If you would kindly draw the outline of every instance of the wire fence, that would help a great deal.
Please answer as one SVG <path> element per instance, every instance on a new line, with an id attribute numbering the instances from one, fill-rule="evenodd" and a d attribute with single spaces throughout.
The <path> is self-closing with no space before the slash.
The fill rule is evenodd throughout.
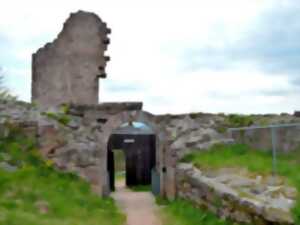
<path id="1" fill-rule="evenodd" d="M 290 152 L 300 147 L 300 123 L 292 123 L 290 124 L 280 124 L 264 126 L 257 126 L 234 128 L 229 128 L 228 130 L 229 136 L 238 142 L 247 144 L 255 148 L 259 149 L 272 150 L 272 171 L 273 175 L 277 175 L 277 164 L 278 152 Z"/>

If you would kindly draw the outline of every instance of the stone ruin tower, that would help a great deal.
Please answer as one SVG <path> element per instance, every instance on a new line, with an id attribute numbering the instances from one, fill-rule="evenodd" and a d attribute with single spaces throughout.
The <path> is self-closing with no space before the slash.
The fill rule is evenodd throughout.
<path id="1" fill-rule="evenodd" d="M 84 104 L 98 104 L 99 88 L 99 78 L 106 78 L 105 67 L 109 57 L 104 55 L 109 43 L 108 35 L 111 31 L 107 26 L 96 14 L 82 11 L 79 11 L 70 15 L 70 16 L 64 24 L 63 29 L 52 43 L 48 43 L 37 51 L 32 57 L 32 101 L 44 108 L 55 106 L 65 103 Z"/>

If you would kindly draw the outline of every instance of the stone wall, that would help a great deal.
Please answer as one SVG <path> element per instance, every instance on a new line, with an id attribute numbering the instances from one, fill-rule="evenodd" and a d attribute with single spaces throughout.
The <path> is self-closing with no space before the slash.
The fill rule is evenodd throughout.
<path id="1" fill-rule="evenodd" d="M 168 199 L 174 199 L 176 195 L 176 184 L 175 186 L 176 168 L 177 162 L 185 155 L 194 151 L 205 150 L 217 143 L 227 143 L 231 142 L 231 139 L 226 138 L 224 134 L 217 131 L 219 126 L 223 123 L 224 117 L 218 115 L 206 113 L 190 113 L 192 114 L 168 115 L 163 115 L 155 116 L 155 121 L 159 126 L 160 134 L 162 140 L 165 140 L 161 144 L 163 145 L 160 151 L 161 158 L 160 158 L 161 190 Z"/>
<path id="2" fill-rule="evenodd" d="M 178 161 L 185 155 L 193 151 L 205 150 L 217 143 L 231 143 L 232 139 L 226 138 L 226 134 L 218 132 L 219 128 L 223 126 L 225 117 L 221 115 L 210 114 L 206 113 L 199 113 L 175 115 L 154 115 L 142 110 L 142 103 L 138 102 L 118 103 L 105 103 L 97 105 L 83 105 L 73 104 L 69 105 L 66 115 L 69 120 L 67 124 L 63 124 L 43 113 L 43 109 L 39 109 L 28 103 L 16 102 L 8 102 L 4 103 L 0 103 L 0 123 L 9 118 L 14 121 L 21 122 L 36 122 L 38 125 L 38 139 L 41 151 L 45 157 L 53 160 L 58 169 L 68 171 L 74 171 L 89 181 L 93 186 L 94 190 L 101 194 L 108 194 L 107 171 L 107 143 L 111 133 L 122 125 L 130 120 L 144 123 L 153 129 L 157 136 L 156 151 L 156 168 L 160 176 L 160 190 L 162 195 L 172 199 L 176 196 L 176 166 Z M 60 114 L 60 107 L 55 107 L 47 111 L 56 114 Z"/>
<path id="3" fill-rule="evenodd" d="M 23 135 L 31 140 L 36 143 L 39 141 L 37 140 L 38 134 L 38 126 L 37 122 L 20 121 L 11 123 L 7 123 L 9 122 L 7 121 L 3 123 L 0 123 L 0 138 L 4 138 L 14 134 L 13 132 L 19 131 L 23 133 Z"/>
<path id="4" fill-rule="evenodd" d="M 135 110 L 141 110 L 142 103 L 108 103 L 100 105 L 90 106 L 70 106 L 65 113 L 61 107 L 53 108 L 48 111 L 41 110 L 29 104 L 20 102 L 8 102 L 0 104 L 0 124 L 8 120 L 12 123 L 23 124 L 36 124 L 36 137 L 41 153 L 45 158 L 53 161 L 55 166 L 61 170 L 76 173 L 91 183 L 93 190 L 99 194 L 104 195 L 108 193 L 106 179 L 106 169 L 107 145 L 103 140 L 102 125 L 106 122 L 105 118 L 123 111 L 129 113 Z"/>
<path id="5" fill-rule="evenodd" d="M 143 123 L 152 128 L 156 135 L 156 168 L 160 176 L 161 194 L 172 200 L 175 196 L 176 192 L 175 183 L 175 169 L 177 161 L 192 150 L 205 149 L 216 143 L 227 143 L 231 140 L 225 138 L 223 134 L 218 133 L 215 129 L 218 125 L 219 116 L 211 114 L 205 114 L 201 113 L 197 114 L 167 115 L 161 115 L 157 116 L 142 110 L 142 103 L 114 103 L 106 103 L 95 106 L 71 105 L 70 110 L 70 114 L 75 115 L 81 115 L 83 119 L 83 124 L 93 124 L 97 120 L 100 124 L 101 133 L 99 141 L 102 151 L 106 152 L 109 138 L 112 132 L 123 124 L 131 120 Z M 106 171 L 107 162 L 105 157 L 102 164 L 103 171 Z M 106 190 L 108 187 L 104 187 Z"/>
<path id="6" fill-rule="evenodd" d="M 293 219 L 291 210 L 297 197 L 297 191 L 295 188 L 286 186 L 278 179 L 275 183 L 272 177 L 263 180 L 261 176 L 254 178 L 249 176 L 246 171 L 229 168 L 227 169 L 201 171 L 193 167 L 192 164 L 178 164 L 176 172 L 177 196 L 189 200 L 197 206 L 210 211 L 224 219 L 229 219 L 241 223 L 266 225 L 269 224 L 293 224 Z"/>
<path id="7" fill-rule="evenodd" d="M 111 31 L 102 20 L 95 14 L 82 11 L 80 11 L 71 15 L 64 24 L 63 29 L 52 43 L 48 43 L 44 47 L 39 49 L 32 57 L 32 101 L 37 103 L 45 108 L 52 106 L 56 106 L 65 103 L 97 104 L 99 92 L 98 78 L 102 77 L 106 77 L 105 71 L 106 61 L 110 59 L 104 53 L 109 42 L 107 35 Z"/>
<path id="8" fill-rule="evenodd" d="M 93 186 L 94 190 L 101 194 L 108 194 L 107 171 L 107 142 L 112 132 L 123 124 L 131 120 L 144 123 L 153 129 L 157 136 L 156 151 L 156 168 L 160 176 L 160 183 L 161 195 L 166 196 L 171 199 L 175 197 L 176 192 L 175 177 L 175 168 L 178 160 L 183 156 L 193 150 L 205 149 L 216 143 L 231 141 L 225 138 L 223 134 L 217 133 L 216 128 L 222 119 L 218 115 L 198 113 L 200 114 L 166 115 L 161 115 L 157 116 L 142 110 L 142 103 L 138 102 L 118 103 L 105 103 L 97 105 L 83 105 L 73 104 L 68 106 L 67 112 L 63 113 L 60 107 L 55 107 L 50 110 L 46 111 L 39 109 L 30 104 L 19 102 L 7 102 L 5 103 L 0 103 L 0 123 L 4 121 L 8 118 L 13 121 L 20 122 L 36 122 L 38 127 L 38 140 L 41 152 L 46 158 L 53 160 L 57 168 L 62 170 L 75 172 L 89 181 Z M 59 121 L 60 117 L 69 120 L 64 124 Z"/>
<path id="9" fill-rule="evenodd" d="M 176 165 L 179 159 L 192 151 L 204 150 L 217 143 L 231 143 L 232 139 L 226 137 L 225 133 L 220 132 L 226 128 L 226 116 L 221 114 L 217 115 L 205 113 L 197 113 L 177 115 L 154 115 L 142 110 L 142 103 L 110 103 L 98 104 L 99 87 L 98 78 L 106 78 L 105 69 L 106 63 L 109 59 L 104 53 L 109 43 L 107 36 L 111 31 L 106 25 L 96 14 L 80 11 L 71 15 L 64 25 L 63 29 L 55 40 L 37 51 L 32 57 L 32 99 L 40 108 L 34 108 L 31 104 L 17 103 L 10 103 L 0 104 L 0 122 L 8 118 L 17 122 L 36 122 L 38 131 L 37 138 L 41 151 L 45 158 L 52 159 L 58 169 L 75 172 L 89 181 L 96 192 L 107 195 L 109 186 L 107 182 L 107 143 L 112 132 L 120 126 L 130 120 L 144 123 L 153 129 L 157 136 L 156 151 L 156 168 L 160 176 L 160 185 L 161 194 L 171 199 L 176 196 Z M 292 132 L 287 132 L 282 141 L 283 148 L 291 148 L 298 144 L 298 137 Z M 263 140 L 258 141 L 260 134 L 246 140 L 251 140 L 250 145 L 262 142 L 268 142 L 267 138 Z M 60 107 L 61 103 L 67 103 L 68 107 L 67 112 L 62 113 Z M 50 111 L 42 112 L 46 109 Z"/>

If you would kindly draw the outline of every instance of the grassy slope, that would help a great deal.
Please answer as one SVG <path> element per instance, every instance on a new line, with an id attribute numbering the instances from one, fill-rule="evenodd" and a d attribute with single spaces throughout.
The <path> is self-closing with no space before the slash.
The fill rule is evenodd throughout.
<path id="1" fill-rule="evenodd" d="M 224 146 L 220 145 L 218 146 L 214 146 L 210 151 L 194 153 L 186 156 L 182 161 L 189 162 L 193 162 L 196 167 L 204 169 L 209 168 L 234 167 L 246 168 L 250 171 L 256 173 L 268 175 L 272 173 L 272 157 L 270 152 L 264 152 L 252 150 L 245 145 L 235 144 L 236 145 Z M 287 179 L 290 185 L 296 186 L 300 194 L 300 153 L 297 152 L 292 154 L 282 154 L 278 155 L 277 164 L 277 174 Z M 300 198 L 294 210 L 295 219 L 299 225 L 300 223 Z"/>
<path id="2" fill-rule="evenodd" d="M 234 224 L 228 221 L 221 220 L 211 213 L 207 212 L 204 211 L 194 207 L 190 202 L 184 200 L 178 199 L 174 201 L 170 202 L 162 201 L 161 199 L 157 199 L 157 203 L 165 205 L 162 210 L 162 216 L 163 224 L 166 225 L 230 225 Z"/>
<path id="3" fill-rule="evenodd" d="M 119 212 L 112 199 L 101 199 L 96 195 L 91 193 L 89 185 L 74 175 L 58 172 L 51 165 L 51 161 L 43 162 L 35 149 L 33 144 L 25 138 L 14 136 L 0 141 L 0 162 L 9 156 L 8 163 L 20 168 L 15 172 L 8 172 L 0 169 L 0 224 L 11 225 L 84 225 L 93 225 L 97 224 L 106 225 L 122 225 L 125 219 L 124 215 Z"/>
<path id="4" fill-rule="evenodd" d="M 228 146 L 218 145 L 214 146 L 210 151 L 203 152 L 199 152 L 192 154 L 186 156 L 182 161 L 192 162 L 196 167 L 204 169 L 207 168 L 237 167 L 246 167 L 249 171 L 256 172 L 260 174 L 272 174 L 272 156 L 270 152 L 266 152 L 251 150 L 247 146 L 239 144 L 229 145 Z M 277 171 L 279 175 L 287 178 L 289 182 L 296 186 L 300 183 L 300 163 L 300 153 L 294 153 L 292 154 L 279 154 L 277 158 Z"/>

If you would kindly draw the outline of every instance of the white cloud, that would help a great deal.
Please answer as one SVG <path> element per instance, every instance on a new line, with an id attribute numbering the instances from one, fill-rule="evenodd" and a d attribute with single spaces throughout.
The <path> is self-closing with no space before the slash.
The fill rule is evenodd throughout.
<path id="1" fill-rule="evenodd" d="M 25 62 L 22 81 L 15 81 L 17 72 L 10 68 L 10 72 L 15 74 L 10 80 L 9 84 L 12 90 L 25 100 L 30 100 L 30 54 L 45 43 L 53 40 L 61 29 L 64 21 L 70 13 L 81 9 L 96 12 L 112 28 L 111 41 L 107 54 L 112 56 L 107 68 L 108 80 L 101 80 L 100 99 L 104 101 L 144 101 L 146 110 L 156 113 L 180 113 L 192 111 L 224 112 L 270 112 L 291 111 L 296 107 L 300 107 L 299 102 L 292 100 L 298 97 L 293 94 L 283 97 L 261 95 L 262 91 L 280 88 L 290 89 L 286 75 L 273 77 L 266 74 L 249 65 L 242 65 L 234 71 L 217 71 L 200 69 L 194 72 L 181 71 L 179 55 L 183 49 L 192 45 L 198 47 L 202 45 L 218 47 L 222 47 L 226 44 L 235 42 L 246 35 L 254 20 L 263 14 L 266 9 L 273 7 L 275 0 L 233 0 L 221 1 L 217 0 L 179 1 L 170 0 L 162 1 L 143 1 L 139 0 L 119 1 L 114 0 L 110 1 L 89 0 L 83 1 L 68 1 L 54 0 L 48 3 L 33 0 L 21 1 L 11 0 L 3 5 L 0 9 L 0 32 L 10 39 L 15 47 L 14 55 L 16 60 Z M 121 92 L 114 92 L 109 87 L 113 82 L 124 84 L 131 84 L 148 88 Z M 281 4 L 286 4 L 290 1 L 281 1 Z"/>

